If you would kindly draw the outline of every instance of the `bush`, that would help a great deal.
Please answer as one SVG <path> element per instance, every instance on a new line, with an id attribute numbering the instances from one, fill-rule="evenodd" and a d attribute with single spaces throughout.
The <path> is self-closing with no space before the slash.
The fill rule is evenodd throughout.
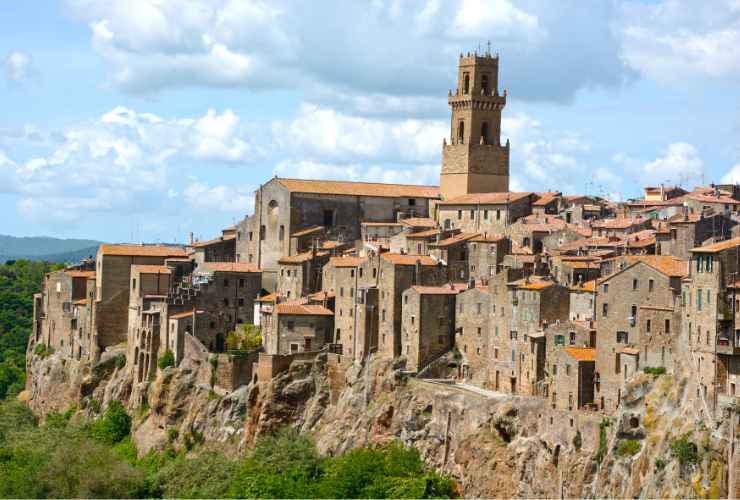
<path id="1" fill-rule="evenodd" d="M 261 327 L 250 324 L 242 324 L 239 328 L 227 333 L 225 341 L 226 349 L 231 351 L 240 350 L 252 351 L 258 349 L 262 346 Z"/>
<path id="2" fill-rule="evenodd" d="M 47 346 L 42 343 L 36 345 L 34 352 L 35 355 L 41 357 L 42 359 L 51 356 L 55 352 L 53 346 Z"/>
<path id="3" fill-rule="evenodd" d="M 166 463 L 156 474 L 157 483 L 162 485 L 162 496 L 166 498 L 224 498 L 228 491 L 231 480 L 238 468 L 238 461 L 216 452 L 207 452 L 193 458 L 187 458 L 181 455 Z"/>
<path id="4" fill-rule="evenodd" d="M 126 365 L 126 358 L 125 354 L 119 354 L 115 356 L 114 360 L 114 364 L 116 368 L 121 369 Z"/>
<path id="5" fill-rule="evenodd" d="M 633 439 L 626 439 L 624 440 L 619 440 L 616 447 L 616 455 L 622 457 L 629 456 L 633 456 L 639 452 L 642 447 L 640 441 Z"/>
<path id="6" fill-rule="evenodd" d="M 659 376 L 665 374 L 666 372 L 666 368 L 661 366 L 662 367 L 646 367 L 643 369 L 644 373 L 655 376 Z"/>
<path id="7" fill-rule="evenodd" d="M 171 350 L 167 349 L 161 357 L 159 358 L 158 363 L 159 368 L 162 370 L 166 369 L 168 367 L 175 365 L 175 358 L 173 353 Z"/>
<path id="8" fill-rule="evenodd" d="M 130 434 L 131 426 L 131 417 L 128 415 L 120 401 L 112 400 L 108 405 L 104 415 L 92 424 L 91 429 L 91 435 L 104 443 L 113 444 L 120 442 Z"/>
<path id="9" fill-rule="evenodd" d="M 658 458 L 657 457 L 654 463 L 656 473 L 661 471 L 665 468 L 666 464 L 666 461 L 662 458 Z"/>
<path id="10" fill-rule="evenodd" d="M 607 440 L 606 429 L 609 425 L 609 420 L 605 418 L 600 422 L 599 437 L 599 445 L 597 453 L 596 458 L 597 463 L 601 463 L 605 457 L 607 453 Z"/>
<path id="11" fill-rule="evenodd" d="M 672 454 L 679 462 L 682 467 L 689 465 L 693 465 L 699 462 L 698 446 L 690 440 L 691 433 L 687 433 L 672 441 L 670 445 L 670 449 Z"/>

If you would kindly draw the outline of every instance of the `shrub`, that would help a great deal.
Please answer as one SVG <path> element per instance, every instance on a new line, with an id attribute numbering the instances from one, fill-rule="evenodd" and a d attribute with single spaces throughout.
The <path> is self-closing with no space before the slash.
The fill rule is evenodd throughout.
<path id="1" fill-rule="evenodd" d="M 659 367 L 646 367 L 642 370 L 647 374 L 655 376 L 659 376 L 662 375 L 666 373 L 666 368 L 661 366 Z"/>
<path id="2" fill-rule="evenodd" d="M 596 462 L 601 463 L 605 457 L 607 453 L 607 440 L 606 429 L 609 425 L 609 420 L 605 418 L 600 422 L 599 439 L 599 445 L 596 457 Z"/>
<path id="3" fill-rule="evenodd" d="M 656 457 L 654 464 L 656 473 L 661 471 L 665 468 L 666 464 L 666 461 L 662 458 L 658 457 L 657 459 Z"/>
<path id="4" fill-rule="evenodd" d="M 670 445 L 670 449 L 672 454 L 679 462 L 682 467 L 689 465 L 697 464 L 699 460 L 698 446 L 689 439 L 691 434 L 692 433 L 687 433 L 673 440 Z"/>
<path id="5" fill-rule="evenodd" d="M 619 440 L 616 447 L 616 455 L 622 457 L 629 456 L 633 456 L 640 451 L 642 446 L 639 440 L 632 439 Z"/>
<path id="6" fill-rule="evenodd" d="M 55 352 L 53 346 L 47 346 L 42 343 L 40 343 L 35 346 L 34 353 L 35 355 L 41 357 L 42 359 L 51 356 Z"/>
<path id="7" fill-rule="evenodd" d="M 91 425 L 91 435 L 97 439 L 105 443 L 112 444 L 118 443 L 130 434 L 131 426 L 131 417 L 128 415 L 120 401 L 116 400 L 112 400 L 108 405 L 104 415 Z"/>
<path id="8" fill-rule="evenodd" d="M 167 349 L 161 357 L 159 358 L 158 363 L 159 368 L 163 370 L 171 366 L 175 366 L 175 358 L 173 353 L 171 350 Z"/>
<path id="9" fill-rule="evenodd" d="M 121 369 L 126 365 L 126 358 L 125 354 L 118 354 L 114 359 L 114 364 L 116 368 Z"/>
<path id="10" fill-rule="evenodd" d="M 261 327 L 250 324 L 242 324 L 239 328 L 227 333 L 225 341 L 226 349 L 231 351 L 240 350 L 252 351 L 258 349 L 262 346 Z"/>
<path id="11" fill-rule="evenodd" d="M 576 450 L 580 450 L 582 446 L 582 436 L 580 431 L 579 429 L 573 439 L 573 446 L 574 446 Z"/>

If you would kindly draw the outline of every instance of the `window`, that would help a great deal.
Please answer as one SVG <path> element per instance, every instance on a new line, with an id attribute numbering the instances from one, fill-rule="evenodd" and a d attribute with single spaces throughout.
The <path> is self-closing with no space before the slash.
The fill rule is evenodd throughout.
<path id="1" fill-rule="evenodd" d="M 488 209 L 485 209 L 483 213 L 483 217 L 486 221 L 488 218 Z"/>
<path id="2" fill-rule="evenodd" d="M 665 333 L 670 333 L 670 319 L 665 319 L 665 325 L 664 329 Z"/>
<path id="3" fill-rule="evenodd" d="M 482 312 L 482 303 L 477 303 L 477 308 L 476 306 L 477 312 L 477 314 L 481 314 Z"/>
<path id="4" fill-rule="evenodd" d="M 458 220 L 460 220 L 462 217 L 462 210 L 458 210 L 457 215 Z"/>
<path id="5" fill-rule="evenodd" d="M 382 321 L 386 321 L 386 311 L 387 310 L 383 309 L 381 315 L 381 317 Z"/>
<path id="6" fill-rule="evenodd" d="M 620 331 L 619 330 L 616 334 L 616 342 L 618 343 L 627 344 L 628 342 L 628 332 Z"/>
<path id="7" fill-rule="evenodd" d="M 570 376 L 570 365 L 568 364 L 566 364 L 566 376 Z"/>
<path id="8" fill-rule="evenodd" d="M 557 364 L 553 364 L 552 369 L 553 375 L 557 375 Z"/>
<path id="9" fill-rule="evenodd" d="M 414 325 L 415 323 L 415 316 L 413 315 L 411 315 L 410 319 L 411 325 Z"/>
<path id="10" fill-rule="evenodd" d="M 224 306 L 228 307 L 229 305 L 229 300 L 228 298 L 224 298 L 223 300 Z"/>
<path id="11" fill-rule="evenodd" d="M 649 318 L 646 322 L 646 332 L 651 332 L 651 321 Z"/>
<path id="12" fill-rule="evenodd" d="M 245 286 L 245 280 L 243 279 L 239 279 L 239 288 L 244 288 Z"/>
<path id="13" fill-rule="evenodd" d="M 711 289 L 707 289 L 706 292 L 706 302 L 708 305 L 711 304 Z"/>
<path id="14" fill-rule="evenodd" d="M 482 334 L 482 330 L 481 327 L 478 327 L 477 330 L 477 334 L 480 338 Z"/>
<path id="15" fill-rule="evenodd" d="M 648 286 L 649 284 L 649 292 L 652 292 L 654 288 L 654 281 L 653 279 L 649 279 Z"/>
<path id="16" fill-rule="evenodd" d="M 604 303 L 603 305 L 602 303 L 602 315 L 604 318 L 608 317 L 608 303 Z"/>
<path id="17" fill-rule="evenodd" d="M 712 272 L 713 268 L 713 257 L 712 255 L 708 255 L 707 257 L 706 255 L 706 266 L 707 272 Z"/>
<path id="18" fill-rule="evenodd" d="M 136 291 L 136 279 L 134 278 L 132 282 L 132 290 Z M 59 282 L 58 285 L 60 285 Z"/>
<path id="19" fill-rule="evenodd" d="M 251 231 L 249 232 L 248 233 L 248 237 L 249 241 L 252 241 L 253 239 L 253 232 Z"/>
<path id="20" fill-rule="evenodd" d="M 487 122 L 483 122 L 481 126 L 481 143 L 484 144 L 488 144 L 488 126 Z"/>
<path id="21" fill-rule="evenodd" d="M 228 287 L 229 285 L 229 281 L 228 279 L 224 279 L 223 281 L 223 285 L 224 287 Z"/>
<path id="22" fill-rule="evenodd" d="M 261 241 L 265 240 L 266 234 L 266 227 L 265 225 L 261 225 L 260 228 L 260 241 Z"/>
<path id="23" fill-rule="evenodd" d="M 702 291 L 701 289 L 697 289 L 697 301 L 696 299 L 697 310 L 700 311 L 702 310 Z"/>
<path id="24" fill-rule="evenodd" d="M 239 298 L 238 301 L 238 305 L 240 306 L 244 306 L 245 302 L 244 303 L 244 298 Z"/>
<path id="25" fill-rule="evenodd" d="M 470 219 L 473 220 L 475 219 L 475 210 L 471 209 L 470 212 Z"/>
<path id="26" fill-rule="evenodd" d="M 408 304 L 408 295 L 404 295 L 404 304 Z"/>
<path id="27" fill-rule="evenodd" d="M 464 144 L 464 121 L 460 121 L 459 123 L 458 130 L 458 143 L 460 144 Z"/>
<path id="28" fill-rule="evenodd" d="M 415 206 L 416 204 L 416 199 L 411 198 L 411 199 L 408 200 L 408 205 L 411 206 Z"/>
<path id="29" fill-rule="evenodd" d="M 496 211 L 496 220 L 500 220 L 501 216 L 501 211 L 502 210 L 498 209 Z"/>
<path id="30" fill-rule="evenodd" d="M 291 320 L 292 321 L 287 321 L 287 329 L 289 330 L 293 330 L 295 326 L 295 322 Z"/>
<path id="31" fill-rule="evenodd" d="M 575 345 L 576 343 L 576 333 L 574 332 L 569 332 L 569 341 L 570 345 Z"/>
<path id="32" fill-rule="evenodd" d="M 341 338 L 341 329 L 337 327 L 335 337 L 335 342 L 339 342 Z"/>
<path id="33" fill-rule="evenodd" d="M 355 277 L 355 271 L 356 270 L 352 269 L 350 271 L 350 277 L 353 278 Z"/>
<path id="34" fill-rule="evenodd" d="M 621 372 L 620 353 L 615 353 L 615 373 L 617 373 L 617 374 Z"/>
<path id="35" fill-rule="evenodd" d="M 438 343 L 440 344 L 444 344 L 445 342 L 445 336 L 443 335 L 439 335 L 438 338 Z"/>
<path id="36" fill-rule="evenodd" d="M 565 343 L 565 339 L 564 335 L 555 335 L 554 338 L 554 342 L 555 346 L 564 345 Z"/>
<path id="37" fill-rule="evenodd" d="M 282 241 L 284 240 L 285 234 L 285 229 L 284 225 L 280 225 L 279 228 L 279 240 Z"/>
<path id="38" fill-rule="evenodd" d="M 324 210 L 323 213 L 323 225 L 326 227 L 330 227 L 334 225 L 334 215 L 333 210 Z"/>
<path id="39" fill-rule="evenodd" d="M 633 291 L 638 290 L 638 281 L 637 279 L 633 279 L 632 283 L 632 287 Z"/>
<path id="40" fill-rule="evenodd" d="M 340 297 L 343 297 L 344 296 L 344 292 L 343 287 L 340 287 Z"/>

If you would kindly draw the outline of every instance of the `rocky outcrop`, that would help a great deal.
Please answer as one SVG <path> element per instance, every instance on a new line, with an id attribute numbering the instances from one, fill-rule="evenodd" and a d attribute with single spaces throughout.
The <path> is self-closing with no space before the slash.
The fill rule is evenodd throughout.
<path id="1" fill-rule="evenodd" d="M 682 372 L 658 376 L 638 374 L 625 390 L 620 412 L 608 419 L 590 412 L 571 413 L 551 409 L 545 399 L 505 395 L 460 385 L 408 377 L 402 360 L 371 358 L 363 365 L 343 365 L 335 354 L 320 354 L 314 360 L 293 362 L 289 369 L 272 379 L 253 382 L 229 393 L 210 386 L 215 368 L 207 353 L 187 358 L 178 366 L 160 370 L 153 381 L 134 386 L 116 350 L 106 353 L 96 366 L 54 356 L 30 358 L 27 400 L 38 416 L 67 409 L 72 404 L 93 415 L 112 399 L 122 399 L 135 419 L 134 438 L 141 453 L 171 445 L 190 448 L 195 442 L 240 454 L 262 434 L 289 425 L 313 436 L 321 452 L 335 455 L 351 448 L 398 440 L 417 449 L 428 464 L 456 479 L 465 497 L 690 497 L 718 495 L 727 491 L 726 442 L 727 429 L 701 417 L 703 405 L 693 399 L 695 392 L 690 375 Z M 697 461 L 680 464 L 670 446 L 683 435 L 696 445 Z"/>

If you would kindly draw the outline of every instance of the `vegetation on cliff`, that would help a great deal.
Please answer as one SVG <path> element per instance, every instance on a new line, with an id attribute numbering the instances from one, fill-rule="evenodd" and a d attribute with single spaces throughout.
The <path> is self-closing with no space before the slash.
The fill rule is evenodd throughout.
<path id="1" fill-rule="evenodd" d="M 15 401 L 0 402 L 0 493 L 0 497 L 108 497 L 112 498 L 141 497 L 216 498 L 222 497 L 297 498 L 404 498 L 449 497 L 455 494 L 453 481 L 425 468 L 416 450 L 393 444 L 373 449 L 356 449 L 336 457 L 321 457 L 309 437 L 286 429 L 260 439 L 246 457 L 234 458 L 219 452 L 199 450 L 195 453 L 169 448 L 162 452 L 151 452 L 139 459 L 130 435 L 131 420 L 119 402 L 113 401 L 99 418 L 87 419 L 73 407 L 65 413 L 49 415 L 40 426 L 27 407 Z"/>
<path id="2" fill-rule="evenodd" d="M 39 291 L 45 274 L 60 267 L 59 265 L 21 260 L 0 265 L 0 400 L 18 393 L 25 387 L 25 353 L 29 336 L 32 330 L 33 294 Z"/>

